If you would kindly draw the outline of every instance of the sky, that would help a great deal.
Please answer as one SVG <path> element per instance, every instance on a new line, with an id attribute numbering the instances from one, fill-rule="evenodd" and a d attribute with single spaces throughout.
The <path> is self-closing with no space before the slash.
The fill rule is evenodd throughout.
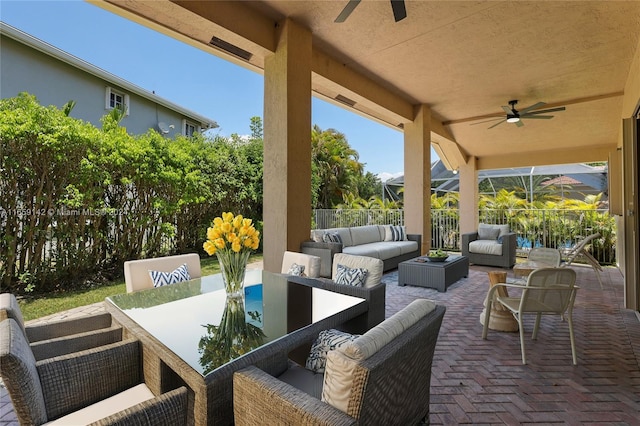
<path id="1" fill-rule="evenodd" d="M 250 134 L 249 125 L 251 116 L 263 116 L 263 76 L 257 73 L 159 33 L 81 0 L 60 1 L 0 0 L 0 20 L 62 50 L 190 110 L 215 120 L 221 128 L 215 130 L 222 136 Z M 365 171 L 377 175 L 383 180 L 403 174 L 404 162 L 403 133 L 319 99 L 312 98 L 312 123 L 323 129 L 333 128 L 345 135 L 351 147 L 359 153 L 359 161 L 365 164 Z M 432 160 L 438 158 L 432 148 Z"/>

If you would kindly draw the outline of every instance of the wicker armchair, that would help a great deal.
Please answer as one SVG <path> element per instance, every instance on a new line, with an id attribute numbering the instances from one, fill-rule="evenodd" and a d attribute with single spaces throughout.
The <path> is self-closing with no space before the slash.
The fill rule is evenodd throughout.
<path id="1" fill-rule="evenodd" d="M 431 368 L 436 342 L 446 308 L 420 298 L 407 307 L 349 344 L 328 353 L 326 369 L 322 378 L 323 384 L 320 397 L 317 393 L 317 374 L 295 365 L 276 378 L 255 367 L 249 367 L 234 373 L 234 404 L 235 424 L 239 426 L 259 424 L 349 425 L 354 424 L 415 424 L 428 419 L 429 409 Z M 294 369 L 303 370 L 301 375 L 288 375 Z"/>
<path id="2" fill-rule="evenodd" d="M 516 262 L 516 255 L 517 237 L 515 233 L 508 231 L 508 225 L 494 225 L 480 224 L 477 232 L 462 234 L 461 239 L 461 247 L 462 255 L 468 258 L 471 264 L 500 267 L 509 269 L 513 267 Z"/>
<path id="3" fill-rule="evenodd" d="M 55 424 L 142 425 L 184 425 L 187 420 L 187 389 L 182 387 L 156 397 L 143 383 L 141 366 L 142 358 L 139 342 L 135 340 L 122 341 L 114 344 L 41 361 L 36 361 L 20 327 L 14 319 L 5 319 L 0 324 L 0 364 L 3 380 L 8 391 L 20 424 L 27 425 Z"/>
<path id="4" fill-rule="evenodd" d="M 22 314 L 15 296 L 9 293 L 2 293 L 0 297 L 0 321 L 9 318 L 14 319 L 21 329 L 29 343 L 35 359 L 39 360 L 67 354 L 117 342 L 122 340 L 122 328 L 118 325 L 113 323 L 111 315 L 107 313 L 95 315 L 89 315 L 72 319 L 56 321 L 40 325 L 25 325 Z"/>
<path id="5" fill-rule="evenodd" d="M 383 270 L 383 261 L 371 257 L 351 255 L 336 252 L 333 263 L 331 279 L 320 277 L 316 279 L 294 276 L 289 276 L 289 281 L 296 282 L 334 292 L 365 299 L 369 305 L 366 313 L 341 325 L 339 329 L 353 333 L 363 333 L 385 320 L 386 290 L 386 284 L 381 281 Z M 338 284 L 334 281 L 336 277 L 338 263 L 353 268 L 366 268 L 369 272 L 363 287 Z"/>

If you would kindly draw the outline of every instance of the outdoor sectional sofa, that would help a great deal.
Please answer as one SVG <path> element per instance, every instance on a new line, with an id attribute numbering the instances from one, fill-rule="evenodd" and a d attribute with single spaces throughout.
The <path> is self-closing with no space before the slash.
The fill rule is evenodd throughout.
<path id="1" fill-rule="evenodd" d="M 421 240 L 421 235 L 415 234 L 405 234 L 404 227 L 387 225 L 368 225 L 362 226 L 316 230 L 311 231 L 311 241 L 306 241 L 301 244 L 301 252 L 321 257 L 320 277 L 331 277 L 333 256 L 337 253 L 344 253 L 381 259 L 384 263 L 383 270 L 387 271 L 396 268 L 400 262 L 420 256 Z M 331 239 L 338 240 L 337 242 L 330 241 Z"/>

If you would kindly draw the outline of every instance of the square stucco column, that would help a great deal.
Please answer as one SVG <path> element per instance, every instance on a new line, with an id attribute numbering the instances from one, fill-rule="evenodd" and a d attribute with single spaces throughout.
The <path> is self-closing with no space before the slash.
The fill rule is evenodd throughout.
<path id="1" fill-rule="evenodd" d="M 421 254 L 427 253 L 431 246 L 431 206 L 430 202 L 431 190 L 431 160 L 430 156 L 431 150 L 431 117 L 430 108 L 424 104 L 416 107 L 414 122 L 404 124 L 404 210 L 407 233 L 422 234 L 422 241 Z"/>
<path id="2" fill-rule="evenodd" d="M 478 176 L 476 162 L 476 157 L 470 157 L 466 164 L 459 166 L 459 200 L 460 234 L 475 232 L 478 226 L 478 204 L 479 200 L 478 181 Z"/>
<path id="3" fill-rule="evenodd" d="M 311 33 L 291 20 L 281 21 L 278 44 L 275 54 L 265 58 L 264 75 L 265 96 L 264 103 L 264 233 L 263 237 L 264 259 L 264 268 L 269 271 L 280 272 L 284 250 L 299 251 L 301 241 L 309 239 L 311 219 L 311 58 L 312 50 Z"/>

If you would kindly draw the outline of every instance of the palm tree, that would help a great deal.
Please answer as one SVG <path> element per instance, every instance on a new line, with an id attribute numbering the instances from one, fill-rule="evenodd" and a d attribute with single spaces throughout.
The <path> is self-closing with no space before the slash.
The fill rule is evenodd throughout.
<path id="1" fill-rule="evenodd" d="M 351 193 L 357 194 L 357 179 L 362 173 L 364 165 L 358 161 L 358 153 L 350 147 L 344 135 L 333 129 L 323 130 L 315 124 L 311 134 L 312 150 L 312 161 L 315 166 L 315 172 L 319 177 L 320 185 L 316 208 L 330 208 L 342 202 L 346 194 Z"/>

